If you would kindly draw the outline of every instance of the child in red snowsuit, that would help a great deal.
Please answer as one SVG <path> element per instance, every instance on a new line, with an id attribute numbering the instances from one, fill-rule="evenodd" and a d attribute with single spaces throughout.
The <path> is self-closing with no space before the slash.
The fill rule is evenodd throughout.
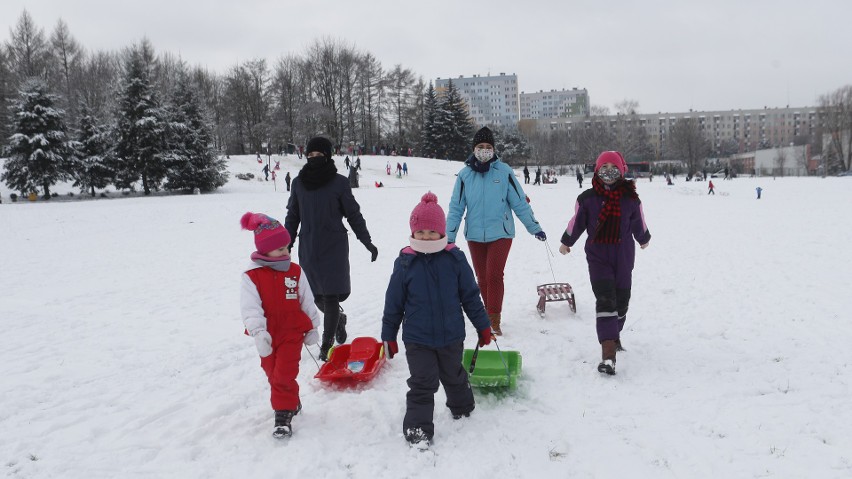
<path id="1" fill-rule="evenodd" d="M 312 345 L 317 344 L 319 337 L 317 329 L 320 319 L 308 281 L 298 265 L 290 261 L 289 251 L 290 235 L 284 226 L 276 220 L 265 215 L 247 212 L 241 217 L 241 224 L 243 228 L 254 232 L 256 250 L 251 256 L 252 263 L 242 275 L 240 307 L 246 333 L 253 337 L 271 388 L 271 403 L 276 416 L 273 437 L 282 438 L 292 436 L 291 420 L 301 409 L 297 378 L 302 344 Z"/>

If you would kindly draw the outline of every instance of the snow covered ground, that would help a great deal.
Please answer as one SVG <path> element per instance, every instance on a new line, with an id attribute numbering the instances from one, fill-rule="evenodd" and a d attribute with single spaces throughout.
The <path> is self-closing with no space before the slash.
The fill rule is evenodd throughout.
<path id="1" fill-rule="evenodd" d="M 252 340 L 244 336 L 238 312 L 238 279 L 252 249 L 251 235 L 238 227 L 239 216 L 250 209 L 284 219 L 287 196 L 282 183 L 232 180 L 219 192 L 206 195 L 10 204 L 8 188 L 1 184 L 0 227 L 0 461 L 3 476 L 16 478 L 169 477 L 356 477 L 642 477 L 717 478 L 721 477 L 852 478 L 852 327 L 849 323 L 852 279 L 852 178 L 743 178 L 716 182 L 717 196 L 706 196 L 706 183 L 641 181 L 638 186 L 653 237 L 649 249 L 638 251 L 632 300 L 616 377 L 602 377 L 595 369 L 601 351 L 595 337 L 594 304 L 582 249 L 551 258 L 556 281 L 568 281 L 575 287 L 578 312 L 571 313 L 566 303 L 549 303 L 545 320 L 535 314 L 536 284 L 553 281 L 545 247 L 519 226 L 507 269 L 502 348 L 523 353 L 523 377 L 518 390 L 510 395 L 477 394 L 477 407 L 471 418 L 453 422 L 440 391 L 436 398 L 436 437 L 431 453 L 410 450 L 401 435 L 407 373 L 404 354 L 392 360 L 372 383 L 355 390 L 335 390 L 313 379 L 317 367 L 304 351 L 299 378 L 304 409 L 294 421 L 295 437 L 285 442 L 272 439 L 268 389 Z M 387 158 L 363 156 L 362 188 L 354 191 L 380 253 L 376 263 L 352 236 L 353 294 L 345 305 L 351 336 L 379 336 L 384 293 L 397 251 L 407 244 L 408 213 L 427 189 L 435 192 L 445 210 L 460 163 L 408 158 L 410 176 L 399 179 L 383 174 Z M 568 175 L 557 184 L 525 188 L 554 252 L 580 189 Z M 253 157 L 232 157 L 230 171 L 260 173 Z M 293 155 L 282 160 L 282 170 L 296 174 L 300 162 Z M 468 323 L 468 346 L 473 347 L 475 334 Z M 764 188 L 762 200 L 755 200 L 755 186 Z M 372 188 L 374 180 L 383 180 L 387 188 Z"/>

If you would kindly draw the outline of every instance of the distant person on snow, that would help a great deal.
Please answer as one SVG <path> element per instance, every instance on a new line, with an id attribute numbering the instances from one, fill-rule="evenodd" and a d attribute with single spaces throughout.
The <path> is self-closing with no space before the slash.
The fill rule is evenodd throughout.
<path id="1" fill-rule="evenodd" d="M 240 221 L 242 228 L 253 232 L 256 249 L 251 255 L 251 263 L 241 277 L 240 310 L 246 333 L 253 338 L 271 389 L 271 404 L 275 413 L 273 437 L 284 438 L 292 435 L 291 419 L 302 410 L 297 380 L 302 344 L 311 345 L 317 344 L 319 337 L 317 329 L 320 323 L 320 316 L 315 306 L 311 288 L 300 267 L 290 259 L 288 246 L 291 238 L 286 228 L 276 220 L 263 214 L 246 212 Z"/>
<path id="2" fill-rule="evenodd" d="M 515 233 L 515 223 L 513 213 L 518 216 L 528 232 L 540 241 L 546 241 L 546 236 L 526 200 L 526 196 L 511 167 L 500 161 L 494 150 L 494 135 L 488 127 L 483 127 L 474 136 L 472 153 L 458 173 L 449 207 L 447 219 L 447 236 L 449 242 L 454 243 L 463 217 L 466 223 L 465 234 L 482 297 L 495 334 L 502 335 L 501 317 L 504 291 L 504 270 Z"/>
<path id="3" fill-rule="evenodd" d="M 541 183 L 541 171 L 540 167 L 536 169 L 535 175 L 535 179 L 533 184 L 536 185 L 540 185 Z"/>
<path id="4" fill-rule="evenodd" d="M 588 235 L 585 246 L 591 284 L 596 300 L 596 318 L 597 336 L 602 348 L 602 359 L 598 366 L 598 372 L 615 375 L 616 352 L 623 349 L 620 337 L 626 318 L 631 291 L 635 253 L 634 238 L 644 250 L 648 245 L 651 235 L 646 225 L 642 208 L 634 182 L 624 179 L 627 168 L 622 155 L 616 151 L 604 151 L 597 159 L 591 188 L 580 194 L 577 199 L 574 214 L 561 238 L 560 254 L 567 254 L 585 230 Z"/>
<path id="5" fill-rule="evenodd" d="M 525 164 L 523 171 L 523 173 L 525 184 L 529 184 L 530 180 L 530 173 L 528 168 Z"/>
<path id="6" fill-rule="evenodd" d="M 399 351 L 397 336 L 401 325 L 406 358 L 410 374 L 403 427 L 404 438 L 411 444 L 431 443 L 434 435 L 434 396 L 440 383 L 444 388 L 447 400 L 446 404 L 455 420 L 469 416 L 476 406 L 467 373 L 462 364 L 465 334 L 464 312 L 477 331 L 480 347 L 492 341 L 492 331 L 473 274 L 464 254 L 456 245 L 447 243 L 445 214 L 433 193 L 427 192 L 409 216 L 410 246 L 403 249 L 395 262 L 386 293 L 381 335 L 388 359 L 392 359 Z"/>
<path id="7" fill-rule="evenodd" d="M 402 167 L 402 171 L 404 175 L 408 175 L 408 171 L 407 162 L 403 162 Z"/>
<path id="8" fill-rule="evenodd" d="M 757 187 L 756 190 L 757 198 L 758 200 L 761 199 L 761 194 L 763 189 L 761 187 Z"/>
<path id="9" fill-rule="evenodd" d="M 357 238 L 371 254 L 371 262 L 376 260 L 379 251 L 373 244 L 359 205 L 353 195 L 348 179 L 338 173 L 333 161 L 331 141 L 323 137 L 314 137 L 307 143 L 306 152 L 307 162 L 293 181 L 284 224 L 291 236 L 291 250 L 297 234 L 300 238 L 299 257 L 311 286 L 317 306 L 324 314 L 324 324 L 319 359 L 326 361 L 334 341 L 341 345 L 347 341 L 346 315 L 341 313 L 339 303 L 346 300 L 351 292 L 348 232 L 341 222 L 344 216 Z"/>
<path id="10" fill-rule="evenodd" d="M 269 165 L 267 164 L 263 167 L 262 171 L 265 175 L 265 180 L 268 181 L 269 179 L 269 170 L 270 172 Z"/>
<path id="11" fill-rule="evenodd" d="M 710 179 L 708 186 L 709 187 L 708 191 L 708 195 L 711 194 L 715 195 L 714 186 L 713 182 Z"/>
<path id="12" fill-rule="evenodd" d="M 578 166 L 576 176 L 579 185 L 579 189 L 583 187 L 583 176 Z"/>

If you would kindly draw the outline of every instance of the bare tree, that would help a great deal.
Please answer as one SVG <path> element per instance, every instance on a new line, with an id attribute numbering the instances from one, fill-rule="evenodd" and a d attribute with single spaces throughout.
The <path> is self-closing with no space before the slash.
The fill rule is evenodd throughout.
<path id="1" fill-rule="evenodd" d="M 784 176 L 784 169 L 788 159 L 786 152 L 783 148 L 778 148 L 774 160 L 775 165 L 775 169 L 772 176 Z"/>
<path id="2" fill-rule="evenodd" d="M 77 97 L 75 77 L 79 77 L 85 53 L 70 32 L 67 25 L 63 20 L 59 19 L 50 38 L 50 49 L 54 60 L 52 69 L 54 73 L 52 81 L 54 89 L 62 94 L 61 104 L 66 111 L 68 124 L 77 124 L 76 108 Z"/>
<path id="3" fill-rule="evenodd" d="M 847 85 L 827 94 L 821 96 L 819 100 L 819 113 L 822 120 L 823 131 L 829 138 L 827 151 L 823 150 L 823 154 L 838 162 L 844 171 L 852 170 L 852 85 Z"/>
<path id="4" fill-rule="evenodd" d="M 407 142 L 403 128 L 403 116 L 408 108 L 412 101 L 410 89 L 414 83 L 414 76 L 411 70 L 403 68 L 399 63 L 388 73 L 388 95 L 393 113 L 395 118 L 396 135 L 391 139 L 400 146 L 406 145 Z"/>
<path id="5" fill-rule="evenodd" d="M 48 80 L 50 53 L 43 29 L 39 28 L 34 22 L 28 11 L 24 9 L 14 29 L 10 30 L 11 38 L 6 47 L 11 69 L 17 78 L 17 83 L 21 84 L 26 78 L 35 77 Z"/>
<path id="6" fill-rule="evenodd" d="M 674 155 L 678 159 L 686 164 L 688 173 L 691 174 L 701 169 L 710 150 L 710 145 L 699 125 L 698 121 L 693 118 L 678 119 L 672 128 L 670 134 L 669 153 Z"/>

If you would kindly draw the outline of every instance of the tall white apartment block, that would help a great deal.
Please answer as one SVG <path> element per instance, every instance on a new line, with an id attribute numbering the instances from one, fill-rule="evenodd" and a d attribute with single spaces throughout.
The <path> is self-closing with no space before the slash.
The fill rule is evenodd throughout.
<path id="1" fill-rule="evenodd" d="M 541 91 L 534 93 L 520 92 L 520 120 L 574 117 L 575 116 L 588 116 L 590 106 L 588 93 L 587 89 L 579 89 L 575 87 L 569 90 L 564 89 L 560 90 Z"/>
<path id="2" fill-rule="evenodd" d="M 519 103 L 517 75 L 501 73 L 495 76 L 486 76 L 474 75 L 470 77 L 460 76 L 451 80 L 468 106 L 470 116 L 478 126 L 492 125 L 503 127 L 516 128 L 519 120 Z M 438 78 L 435 83 L 436 93 L 440 96 L 445 94 L 450 79 L 444 79 Z"/>

